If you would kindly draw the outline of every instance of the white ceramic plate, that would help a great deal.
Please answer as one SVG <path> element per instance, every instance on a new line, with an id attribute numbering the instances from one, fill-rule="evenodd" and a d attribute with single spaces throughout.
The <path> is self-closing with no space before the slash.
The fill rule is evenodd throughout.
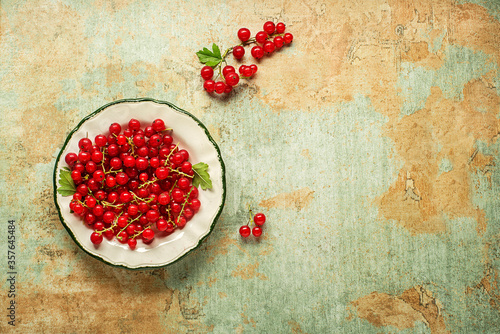
<path id="1" fill-rule="evenodd" d="M 167 102 L 143 98 L 115 101 L 100 108 L 82 120 L 68 136 L 57 158 L 53 175 L 54 193 L 54 199 L 62 223 L 75 241 L 83 250 L 92 256 L 109 264 L 132 269 L 151 268 L 161 267 L 175 262 L 197 247 L 212 230 L 222 210 L 225 199 L 225 170 L 223 161 L 218 147 L 203 124 L 195 117 L 187 112 Z M 179 143 L 179 147 L 187 150 L 190 155 L 189 161 L 194 165 L 199 162 L 206 162 L 209 166 L 208 170 L 214 187 L 209 190 L 199 190 L 199 198 L 202 204 L 200 210 L 186 225 L 183 229 L 176 229 L 174 233 L 167 236 L 156 237 L 151 244 L 145 244 L 139 241 L 135 250 L 130 250 L 128 245 L 119 243 L 115 238 L 111 241 L 105 238 L 101 244 L 96 246 L 90 242 L 90 236 L 93 230 L 86 225 L 83 220 L 70 212 L 69 206 L 72 196 L 62 197 L 56 190 L 58 186 L 59 172 L 66 164 L 64 160 L 65 155 L 70 152 L 78 153 L 78 141 L 82 138 L 87 136 L 92 140 L 99 134 L 107 134 L 109 130 L 109 125 L 115 122 L 126 125 L 131 118 L 139 119 L 142 125 L 151 123 L 154 119 L 159 118 L 163 119 L 167 127 L 172 128 L 174 141 Z"/>

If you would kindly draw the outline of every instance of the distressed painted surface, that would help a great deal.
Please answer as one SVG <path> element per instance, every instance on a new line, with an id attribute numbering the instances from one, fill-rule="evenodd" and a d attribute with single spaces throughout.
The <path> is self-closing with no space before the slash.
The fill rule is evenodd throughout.
<path id="1" fill-rule="evenodd" d="M 7 219 L 16 219 L 18 230 L 17 330 L 21 332 L 306 333 L 495 333 L 500 326 L 500 173 L 498 169 L 500 93 L 500 10 L 497 0 L 453 1 L 268 1 L 264 4 L 239 1 L 219 4 L 209 1 L 4 1 L 0 1 L 0 172 L 1 252 L 6 253 Z M 225 209 L 212 234 L 197 251 L 170 267 L 149 271 L 130 271 L 110 267 L 86 255 L 75 245 L 59 222 L 52 200 L 51 175 L 55 158 L 68 132 L 87 114 L 114 99 L 144 96 L 167 100 L 195 114 L 206 124 L 219 144 L 227 167 L 228 192 Z M 260 62 L 257 78 L 239 86 L 229 98 L 207 96 L 202 90 L 195 51 L 214 42 L 226 47 L 236 42 L 235 31 L 243 25 L 256 32 L 267 19 L 284 21 L 295 37 L 293 45 Z M 261 240 L 240 240 L 236 230 L 246 221 L 248 204 L 266 212 L 268 220 Z M 2 316 L 0 331 L 12 330 Z M 3 309 L 8 301 L 5 291 L 0 298 Z"/>

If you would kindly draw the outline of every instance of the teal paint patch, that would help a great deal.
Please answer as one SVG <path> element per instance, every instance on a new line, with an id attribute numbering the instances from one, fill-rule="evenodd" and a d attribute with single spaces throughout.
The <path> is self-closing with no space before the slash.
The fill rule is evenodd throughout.
<path id="1" fill-rule="evenodd" d="M 500 21 L 500 3 L 496 0 L 458 0 L 457 3 L 460 4 L 470 3 L 474 4 L 479 5 L 487 9 L 488 13 L 492 16 L 497 20 Z"/>
<path id="2" fill-rule="evenodd" d="M 405 62 L 401 64 L 401 70 L 399 74 L 397 86 L 401 88 L 401 92 L 399 94 L 403 99 L 401 110 L 401 116 L 408 116 L 421 109 L 424 108 L 426 100 L 430 96 L 435 74 L 432 70 L 428 70 L 420 66 L 415 66 L 413 63 Z"/>
<path id="3" fill-rule="evenodd" d="M 429 44 L 429 52 L 436 53 L 441 49 L 444 38 L 446 36 L 447 32 L 446 28 L 442 33 L 432 40 L 432 44 L 433 45 Z"/>
<path id="4" fill-rule="evenodd" d="M 452 162 L 448 159 L 447 158 L 443 158 L 440 163 L 438 175 L 449 172 L 452 170 L 453 170 L 453 166 Z"/>
<path id="5" fill-rule="evenodd" d="M 349 323 L 347 308 L 357 295 L 349 291 L 357 286 L 360 275 L 350 269 L 357 256 L 365 257 L 367 253 L 357 253 L 346 245 L 355 233 L 342 242 L 346 226 L 364 226 L 367 239 L 373 231 L 377 213 L 372 204 L 375 198 L 385 192 L 396 179 L 401 164 L 395 156 L 391 140 L 383 136 L 382 128 L 388 119 L 374 109 L 368 96 L 356 95 L 352 101 L 308 113 L 297 110 L 282 110 L 277 114 L 251 97 L 247 89 L 233 96 L 232 107 L 220 112 L 224 102 L 216 100 L 202 118 L 206 126 L 220 128 L 220 145 L 227 169 L 228 195 L 220 223 L 206 243 L 207 248 L 227 248 L 222 254 L 209 259 L 210 253 L 201 248 L 184 261 L 169 267 L 168 271 L 171 276 L 165 285 L 184 291 L 201 280 L 207 288 L 192 289 L 190 298 L 204 301 L 205 324 L 214 326 L 214 333 L 223 333 L 241 323 L 244 330 L 278 333 L 291 329 L 290 322 L 296 322 L 304 332 L 313 333 L 329 332 L 333 329 L 343 332 L 343 328 L 362 328 L 367 333 L 381 332 L 378 327 L 355 320 Z M 264 209 L 268 218 L 262 240 L 241 240 L 236 230 L 248 219 L 247 206 L 258 207 L 261 200 L 308 187 L 314 194 L 309 206 L 286 202 L 286 207 Z M 210 295 L 223 291 L 229 298 L 212 297 L 206 298 L 209 277 L 219 278 L 210 285 Z M 255 325 L 242 323 L 242 314 L 248 319 L 255 319 Z M 312 159 L 305 158 L 300 153 L 307 148 Z M 376 224 L 377 228 L 384 228 L 385 224 Z M 227 238 L 235 242 L 228 244 Z"/>
<path id="6" fill-rule="evenodd" d="M 463 99 L 463 91 L 464 87 L 470 80 L 478 78 L 490 71 L 497 68 L 492 59 L 481 51 L 475 51 L 465 47 L 452 45 L 447 47 L 444 53 L 446 58 L 442 66 L 436 70 L 431 70 L 421 66 L 416 66 L 412 63 L 408 62 L 402 62 L 397 85 L 402 90 L 399 94 L 403 99 L 401 109 L 401 116 L 406 116 L 410 115 L 424 107 L 427 99 L 430 95 L 430 91 L 431 87 L 436 86 L 440 87 L 445 98 L 457 100 Z"/>

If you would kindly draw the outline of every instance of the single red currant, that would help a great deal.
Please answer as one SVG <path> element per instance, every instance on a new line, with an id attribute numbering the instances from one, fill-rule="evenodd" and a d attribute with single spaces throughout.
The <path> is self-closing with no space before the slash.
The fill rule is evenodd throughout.
<path id="1" fill-rule="evenodd" d="M 255 59 L 259 59 L 263 57 L 264 55 L 264 51 L 262 47 L 260 46 L 255 46 L 251 49 L 251 53 L 252 55 Z"/>
<path id="2" fill-rule="evenodd" d="M 204 84 L 204 89 L 209 93 L 210 93 L 214 92 L 215 88 L 215 81 L 214 81 L 210 79 L 208 80 L 206 80 Z"/>
<path id="3" fill-rule="evenodd" d="M 280 49 L 284 44 L 284 40 L 283 37 L 279 36 L 276 36 L 273 40 L 274 44 L 276 48 L 276 49 Z"/>
<path id="4" fill-rule="evenodd" d="M 293 40 L 293 35 L 290 33 L 285 33 L 285 35 L 283 37 L 285 44 L 290 44 Z"/>
<path id="5" fill-rule="evenodd" d="M 232 86 L 236 86 L 238 84 L 239 80 L 239 75 L 233 72 L 234 73 L 230 73 L 225 77 L 227 85 Z"/>
<path id="6" fill-rule="evenodd" d="M 275 48 L 275 44 L 271 41 L 267 41 L 263 44 L 263 48 L 265 52 L 270 53 L 274 52 Z"/>
<path id="7" fill-rule="evenodd" d="M 243 71 L 242 75 L 247 78 L 252 76 L 253 74 L 252 68 L 250 66 L 246 66 L 243 70 Z"/>
<path id="8" fill-rule="evenodd" d="M 250 66 L 250 67 L 252 71 L 252 75 L 256 73 L 258 69 L 257 65 L 253 64 L 251 65 Z"/>
<path id="9" fill-rule="evenodd" d="M 154 231 L 152 229 L 148 228 L 143 231 L 142 236 L 144 242 L 149 242 L 153 240 L 155 235 Z"/>
<path id="10" fill-rule="evenodd" d="M 266 219 L 266 216 L 262 213 L 259 213 L 255 214 L 254 218 L 253 218 L 256 225 L 261 226 L 265 223 Z"/>
<path id="11" fill-rule="evenodd" d="M 90 151 L 90 150 L 92 146 L 92 141 L 88 138 L 83 138 L 79 140 L 78 147 L 79 147 L 81 151 L 85 151 L 86 152 Z"/>
<path id="12" fill-rule="evenodd" d="M 224 82 L 220 81 L 219 81 L 215 83 L 215 92 L 218 94 L 222 94 L 224 91 L 226 86 Z"/>
<path id="13" fill-rule="evenodd" d="M 65 157 L 65 162 L 71 167 L 77 162 L 78 158 L 77 154 L 72 152 L 69 152 Z"/>
<path id="14" fill-rule="evenodd" d="M 240 30 L 239 28 L 237 35 L 238 33 L 238 38 L 243 42 L 244 42 L 248 41 L 251 35 L 250 30 L 246 28 L 241 28 Z"/>
<path id="15" fill-rule="evenodd" d="M 232 51 L 233 54 L 236 59 L 242 59 L 245 53 L 245 49 L 241 46 L 235 46 Z"/>
<path id="16" fill-rule="evenodd" d="M 107 140 L 106 136 L 100 134 L 95 137 L 95 143 L 98 147 L 102 147 L 106 146 L 107 142 Z"/>
<path id="17" fill-rule="evenodd" d="M 277 22 L 275 29 L 276 27 L 276 33 L 280 34 L 284 32 L 286 28 L 285 24 L 281 22 L 279 22 L 278 24 Z"/>
<path id="18" fill-rule="evenodd" d="M 262 235 L 262 231 L 261 227 L 257 226 L 255 226 L 252 230 L 252 234 L 256 237 L 260 237 Z"/>
<path id="19" fill-rule="evenodd" d="M 245 238 L 249 236 L 251 232 L 250 227 L 248 225 L 244 225 L 240 227 L 239 232 L 241 236 Z"/>
<path id="20" fill-rule="evenodd" d="M 134 131 L 139 130 L 141 126 L 140 121 L 136 119 L 131 119 L 128 124 L 129 128 Z"/>
<path id="21" fill-rule="evenodd" d="M 159 132 L 164 131 L 166 127 L 164 121 L 161 119 L 155 119 L 152 123 L 152 127 L 154 131 Z M 150 135 L 149 137 L 151 137 Z"/>
<path id="22" fill-rule="evenodd" d="M 233 73 L 235 72 L 235 68 L 232 66 L 228 65 L 224 67 L 222 71 L 223 76 L 226 77 L 229 73 Z"/>
<path id="23" fill-rule="evenodd" d="M 95 245 L 99 245 L 103 240 L 102 234 L 101 234 L 97 232 L 93 232 L 90 237 L 91 242 Z"/>
<path id="24" fill-rule="evenodd" d="M 205 80 L 207 80 L 212 79 L 214 72 L 212 67 L 208 66 L 204 66 L 201 70 L 201 77 Z"/>
<path id="25" fill-rule="evenodd" d="M 112 123 L 114 124 L 111 124 L 109 128 L 109 132 L 112 134 L 118 135 L 121 131 L 121 127 L 120 124 L 116 123 Z"/>
<path id="26" fill-rule="evenodd" d="M 263 26 L 263 30 L 269 35 L 273 34 L 275 31 L 275 24 L 273 22 L 269 21 L 266 21 Z"/>
<path id="27" fill-rule="evenodd" d="M 130 249 L 134 250 L 136 248 L 137 244 L 137 240 L 135 239 L 128 239 L 127 243 Z"/>
<path id="28" fill-rule="evenodd" d="M 260 31 L 256 34 L 255 38 L 258 43 L 263 44 L 266 40 L 268 36 L 266 32 L 262 31 Z"/>

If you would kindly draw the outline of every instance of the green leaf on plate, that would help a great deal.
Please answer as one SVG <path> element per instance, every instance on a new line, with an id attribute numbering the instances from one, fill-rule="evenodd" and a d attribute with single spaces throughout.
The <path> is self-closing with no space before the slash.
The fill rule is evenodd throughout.
<path id="1" fill-rule="evenodd" d="M 204 48 L 196 53 L 198 57 L 200 62 L 208 66 L 213 67 L 214 67 L 219 64 L 222 60 L 222 58 L 220 50 L 218 46 L 214 43 L 212 46 L 212 50 L 211 52 L 208 48 Z"/>
<path id="2" fill-rule="evenodd" d="M 59 176 L 59 181 L 58 181 L 60 186 L 57 188 L 57 192 L 63 196 L 72 196 L 76 191 L 76 187 L 72 178 L 71 177 L 71 172 L 69 168 L 65 167 L 60 171 Z"/>
<path id="3" fill-rule="evenodd" d="M 210 176 L 207 170 L 209 166 L 205 163 L 201 162 L 192 166 L 192 168 L 194 172 L 193 185 L 196 187 L 201 186 L 202 190 L 211 189 L 212 187 L 212 182 L 210 178 Z"/>

